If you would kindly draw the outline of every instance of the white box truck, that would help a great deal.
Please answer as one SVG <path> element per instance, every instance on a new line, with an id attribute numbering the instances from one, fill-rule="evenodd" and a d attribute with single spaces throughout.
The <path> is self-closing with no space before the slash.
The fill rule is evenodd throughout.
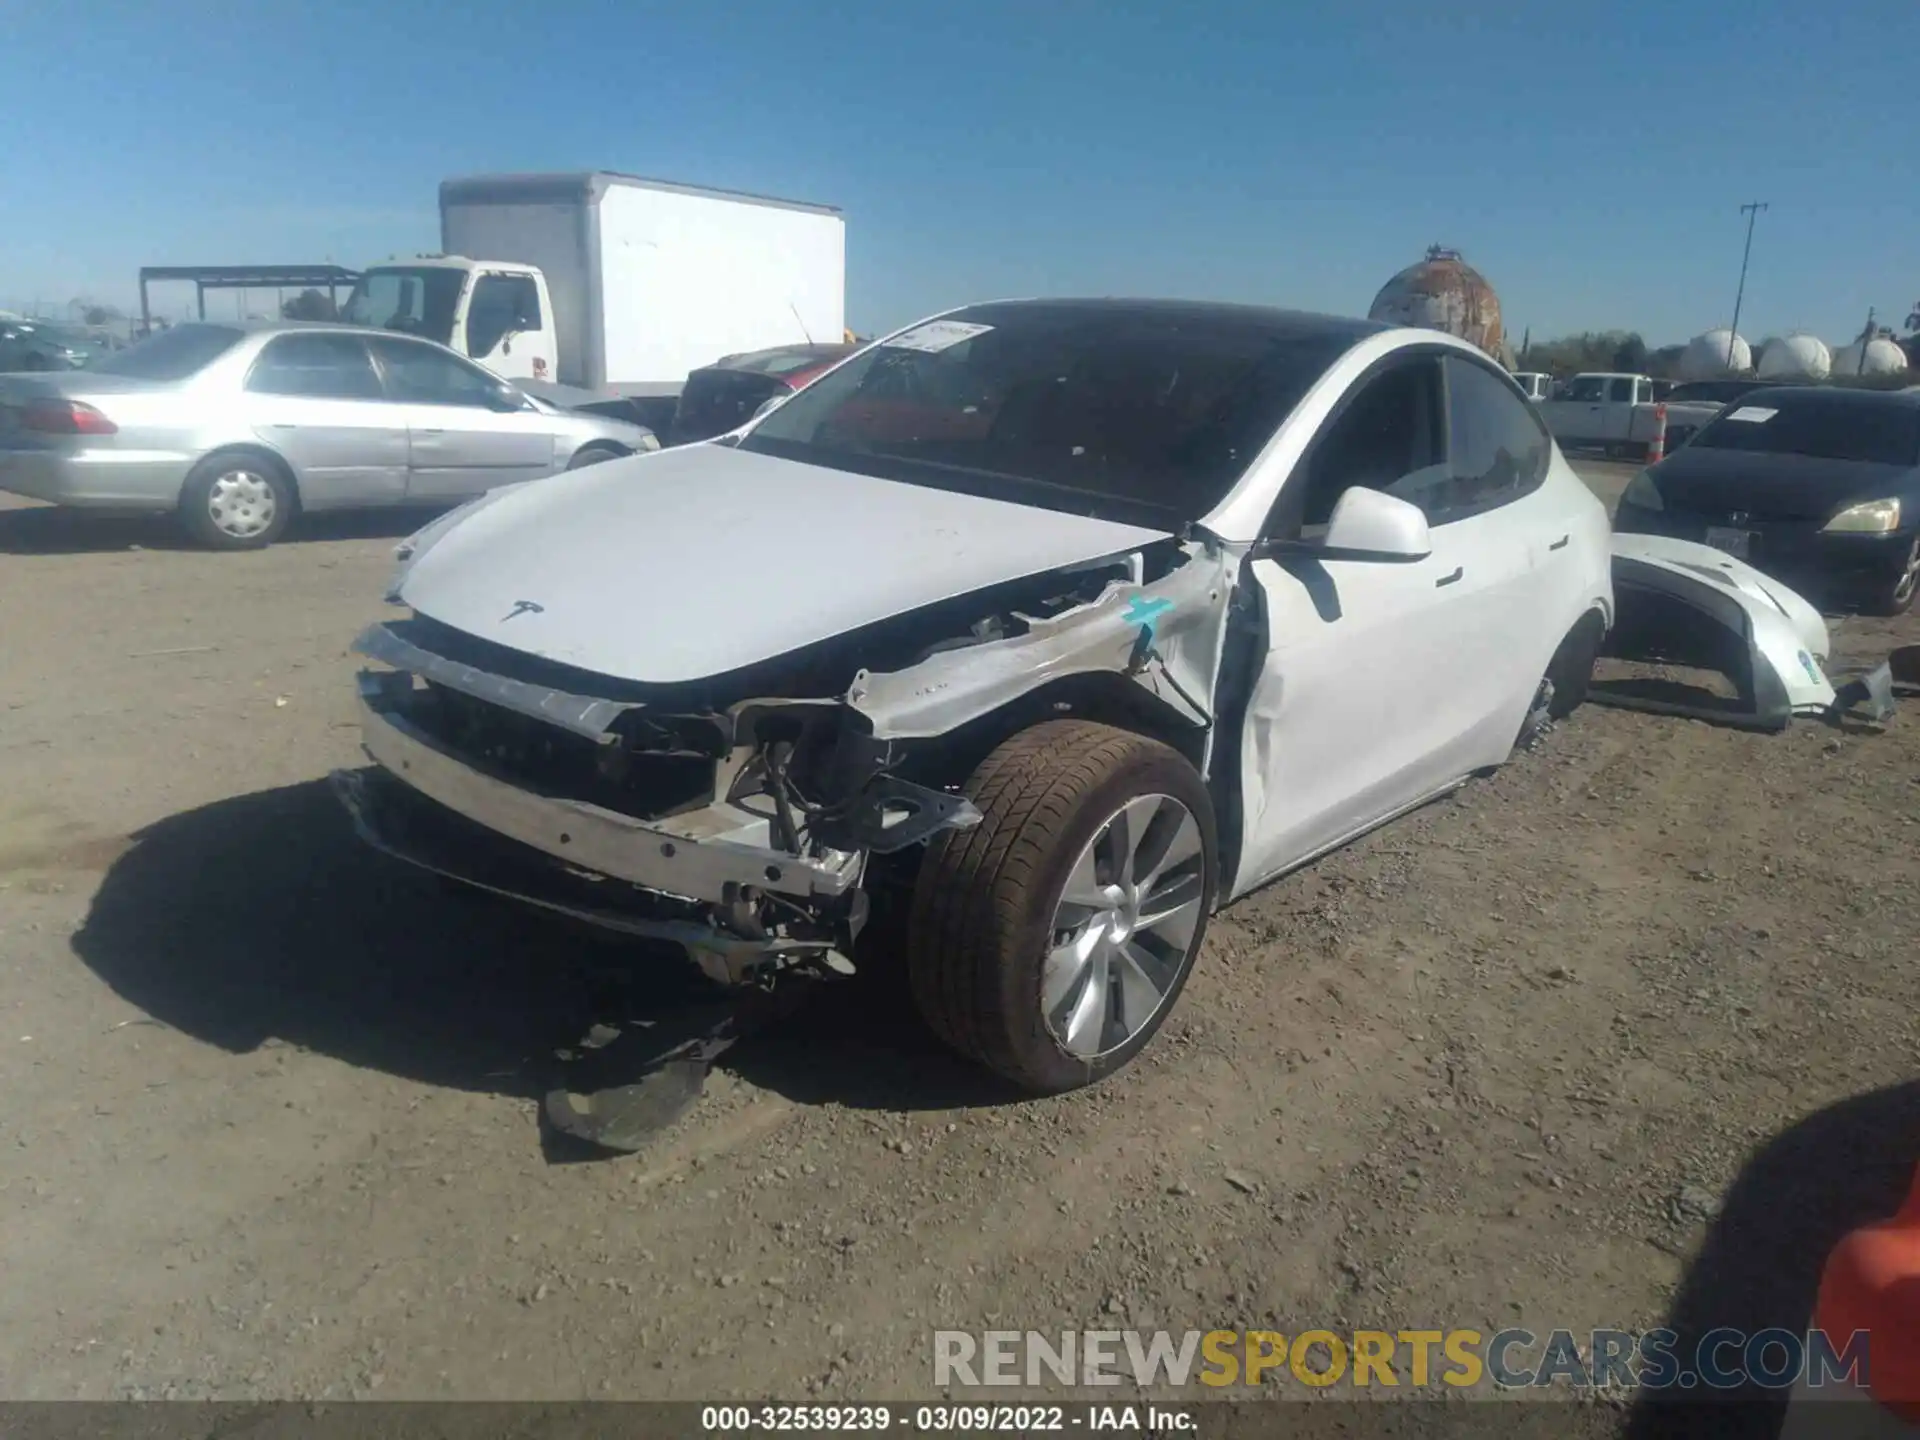
<path id="1" fill-rule="evenodd" d="M 724 355 L 786 344 L 839 341 L 844 333 L 845 225 L 838 208 L 601 172 L 497 175 L 449 179 L 440 185 L 441 254 L 374 265 L 362 272 L 342 318 L 429 336 L 533 391 L 571 407 L 627 411 L 662 433 L 688 372 Z"/>

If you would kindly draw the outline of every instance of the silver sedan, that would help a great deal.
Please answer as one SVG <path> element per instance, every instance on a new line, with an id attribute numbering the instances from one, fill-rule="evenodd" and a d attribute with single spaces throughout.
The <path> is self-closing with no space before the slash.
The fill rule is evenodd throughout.
<path id="1" fill-rule="evenodd" d="M 290 323 L 255 326 L 200 323 L 177 326 L 80 370 L 60 374 L 0 375 L 0 489 L 71 507 L 176 512 L 190 533 L 210 547 L 259 548 L 278 538 L 297 511 L 455 503 L 499 486 L 659 447 L 651 430 L 612 418 L 567 411 L 532 397 L 438 344 L 378 330 Z"/>

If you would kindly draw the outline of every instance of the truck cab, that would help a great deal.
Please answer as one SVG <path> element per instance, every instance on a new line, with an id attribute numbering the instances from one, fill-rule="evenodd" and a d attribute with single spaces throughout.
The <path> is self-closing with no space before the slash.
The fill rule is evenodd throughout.
<path id="1" fill-rule="evenodd" d="M 1635 407 L 1653 402 L 1653 381 L 1646 375 L 1610 372 L 1583 372 L 1567 381 L 1556 398 L 1539 403 L 1540 414 L 1562 447 L 1596 447 L 1611 451 L 1636 439 Z"/>
<path id="2" fill-rule="evenodd" d="M 341 314 L 346 322 L 413 334 L 439 342 L 506 379 L 553 382 L 557 374 L 557 337 L 546 277 L 538 267 L 511 262 L 479 261 L 456 255 L 422 255 L 410 261 L 380 264 L 363 271 Z"/>

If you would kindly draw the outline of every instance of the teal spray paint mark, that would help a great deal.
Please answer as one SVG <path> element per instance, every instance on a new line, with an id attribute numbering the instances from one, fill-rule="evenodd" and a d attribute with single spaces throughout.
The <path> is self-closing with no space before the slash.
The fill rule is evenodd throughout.
<path id="1" fill-rule="evenodd" d="M 1135 595 L 1123 617 L 1126 623 L 1142 625 L 1150 640 L 1157 637 L 1157 626 L 1160 616 L 1176 607 L 1173 601 L 1163 598 L 1150 599 L 1142 595 Z"/>

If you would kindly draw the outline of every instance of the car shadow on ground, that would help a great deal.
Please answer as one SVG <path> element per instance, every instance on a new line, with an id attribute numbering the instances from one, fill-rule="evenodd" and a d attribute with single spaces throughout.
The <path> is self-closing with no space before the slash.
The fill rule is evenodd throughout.
<path id="1" fill-rule="evenodd" d="M 172 816 L 139 833 L 107 870 L 73 949 L 115 992 L 159 1021 L 230 1052 L 244 1053 L 273 1038 L 368 1068 L 447 1087 L 533 1098 L 567 1076 L 557 1057 L 599 1024 L 645 1032 L 652 1055 L 707 1028 L 725 997 L 673 948 L 610 938 L 414 870 L 364 847 L 327 784 L 316 781 L 229 799 Z M 748 1035 L 722 1057 L 723 1068 L 796 1101 L 908 1110 L 941 1109 L 1015 1098 L 978 1071 L 938 1049 L 890 983 L 858 981 L 806 984 L 774 1022 Z"/>
<path id="2" fill-rule="evenodd" d="M 1871 1092 L 1815 1112 L 1769 1140 L 1749 1158 L 1734 1182 L 1686 1274 L 1664 1324 L 1679 1337 L 1673 1352 L 1680 1359 L 1693 1355 L 1702 1336 L 1722 1326 L 1751 1335 L 1775 1327 L 1804 1336 L 1809 1327 L 1821 1271 L 1835 1244 L 1856 1226 L 1890 1217 L 1900 1208 L 1920 1162 L 1920 1081 Z M 1722 1393 L 1717 1403 L 1667 1402 L 1644 1391 L 1623 1432 L 1628 1440 L 1665 1440 L 1669 1437 L 1718 1436 L 1773 1440 L 1785 1415 L 1786 1395 L 1749 1387 Z"/>
<path id="3" fill-rule="evenodd" d="M 102 513 L 57 506 L 0 507 L 0 555 L 65 555 L 135 550 L 200 550 L 170 515 Z M 337 512 L 298 517 L 276 545 L 285 546 L 318 541 L 403 538 L 449 507 L 443 506 Z"/>

